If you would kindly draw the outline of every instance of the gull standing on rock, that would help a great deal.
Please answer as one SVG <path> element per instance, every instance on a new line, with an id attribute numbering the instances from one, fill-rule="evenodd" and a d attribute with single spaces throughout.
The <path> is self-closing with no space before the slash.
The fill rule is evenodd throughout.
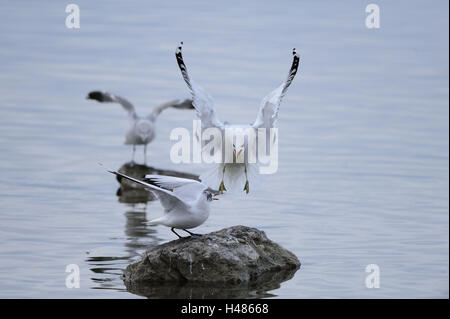
<path id="1" fill-rule="evenodd" d="M 129 145 L 133 145 L 133 154 L 132 159 L 134 162 L 134 157 L 136 145 L 144 145 L 144 163 L 146 160 L 146 150 L 147 144 L 151 142 L 155 137 L 155 121 L 159 114 L 164 110 L 170 107 L 181 109 L 193 109 L 192 101 L 191 99 L 177 100 L 173 100 L 163 104 L 154 108 L 151 114 L 145 117 L 138 116 L 132 104 L 122 97 L 107 92 L 93 91 L 87 95 L 86 99 L 90 99 L 105 103 L 119 103 L 128 112 L 130 123 L 130 127 L 126 135 L 125 144 Z"/>
<path id="2" fill-rule="evenodd" d="M 174 229 L 180 229 L 185 231 L 191 235 L 198 235 L 186 230 L 200 226 L 205 222 L 209 216 L 209 205 L 211 201 L 218 200 L 207 186 L 195 180 L 168 176 L 156 175 L 147 175 L 145 178 L 150 182 L 155 184 L 147 183 L 115 171 L 108 171 L 114 174 L 145 186 L 157 196 L 165 210 L 164 216 L 150 221 L 149 225 L 163 225 L 171 228 L 171 231 L 176 234 L 179 238 L 184 238 L 174 231 Z"/>
<path id="3" fill-rule="evenodd" d="M 264 128 L 268 131 L 276 126 L 278 118 L 278 113 L 281 102 L 296 74 L 299 66 L 299 56 L 294 48 L 292 53 L 293 55 L 293 61 L 287 78 L 279 87 L 263 98 L 257 117 L 253 124 L 247 125 L 232 125 L 220 121 L 216 116 L 215 108 L 213 99 L 204 89 L 193 82 L 188 74 L 187 69 L 182 56 L 182 41 L 175 54 L 179 68 L 193 98 L 193 105 L 196 110 L 197 116 L 201 121 L 201 132 L 208 128 L 218 128 L 222 133 L 222 139 L 227 138 L 227 134 L 223 133 L 226 129 L 230 130 L 241 131 L 250 129 L 255 131 L 255 137 L 259 128 Z M 257 164 L 248 163 L 248 156 L 245 158 L 245 152 L 247 148 L 247 141 L 240 145 L 236 145 L 231 141 L 222 140 L 222 145 L 233 145 L 233 162 L 229 163 L 224 161 L 200 176 L 200 180 L 212 188 L 217 189 L 221 192 L 226 191 L 224 179 L 234 187 L 245 173 L 245 178 L 244 191 L 249 192 L 249 178 L 248 177 L 251 168 L 253 172 Z M 235 160 L 243 153 L 244 157 L 243 163 Z M 277 136 L 274 136 L 273 144 Z"/>

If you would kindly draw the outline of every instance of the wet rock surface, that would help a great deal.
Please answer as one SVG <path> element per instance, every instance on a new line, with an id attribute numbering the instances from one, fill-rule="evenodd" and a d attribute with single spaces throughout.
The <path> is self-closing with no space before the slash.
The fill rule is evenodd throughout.
<path id="1" fill-rule="evenodd" d="M 279 245 L 268 239 L 264 232 L 257 229 L 244 226 L 235 226 L 200 236 L 194 236 L 176 240 L 153 247 L 146 252 L 141 260 L 130 265 L 124 270 L 123 279 L 129 292 L 149 297 L 162 297 L 167 296 L 183 298 L 189 297 L 196 298 L 242 298 L 267 296 L 267 291 L 278 288 L 280 283 L 291 278 L 300 267 L 300 262 L 296 256 Z"/>

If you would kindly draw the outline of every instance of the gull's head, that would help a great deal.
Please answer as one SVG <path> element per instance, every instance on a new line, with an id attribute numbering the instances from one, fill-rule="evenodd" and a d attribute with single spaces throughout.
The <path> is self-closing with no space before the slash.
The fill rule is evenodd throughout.
<path id="1" fill-rule="evenodd" d="M 206 195 L 206 199 L 209 203 L 210 202 L 214 200 L 220 200 L 214 196 L 216 195 L 211 192 L 207 190 L 205 192 L 204 190 L 205 197 Z"/>

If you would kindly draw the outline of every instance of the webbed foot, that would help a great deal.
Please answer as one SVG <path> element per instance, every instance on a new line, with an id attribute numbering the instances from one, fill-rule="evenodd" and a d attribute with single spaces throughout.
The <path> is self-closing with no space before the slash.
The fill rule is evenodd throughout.
<path id="1" fill-rule="evenodd" d="M 247 191 L 246 192 L 247 195 L 249 192 L 249 181 L 247 180 L 246 182 L 243 190 Z"/>
<path id="2" fill-rule="evenodd" d="M 222 193 L 223 191 L 227 191 L 226 187 L 225 189 L 224 181 L 222 181 L 219 187 L 218 191 Z"/>

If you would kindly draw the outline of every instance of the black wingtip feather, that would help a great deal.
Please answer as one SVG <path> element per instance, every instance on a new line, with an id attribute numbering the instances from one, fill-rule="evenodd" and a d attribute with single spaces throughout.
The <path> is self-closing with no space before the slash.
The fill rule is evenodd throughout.
<path id="1" fill-rule="evenodd" d="M 89 92 L 86 98 L 87 99 L 97 100 L 99 102 L 104 102 L 105 100 L 105 98 L 103 92 L 99 91 L 92 91 L 90 92 Z"/>

